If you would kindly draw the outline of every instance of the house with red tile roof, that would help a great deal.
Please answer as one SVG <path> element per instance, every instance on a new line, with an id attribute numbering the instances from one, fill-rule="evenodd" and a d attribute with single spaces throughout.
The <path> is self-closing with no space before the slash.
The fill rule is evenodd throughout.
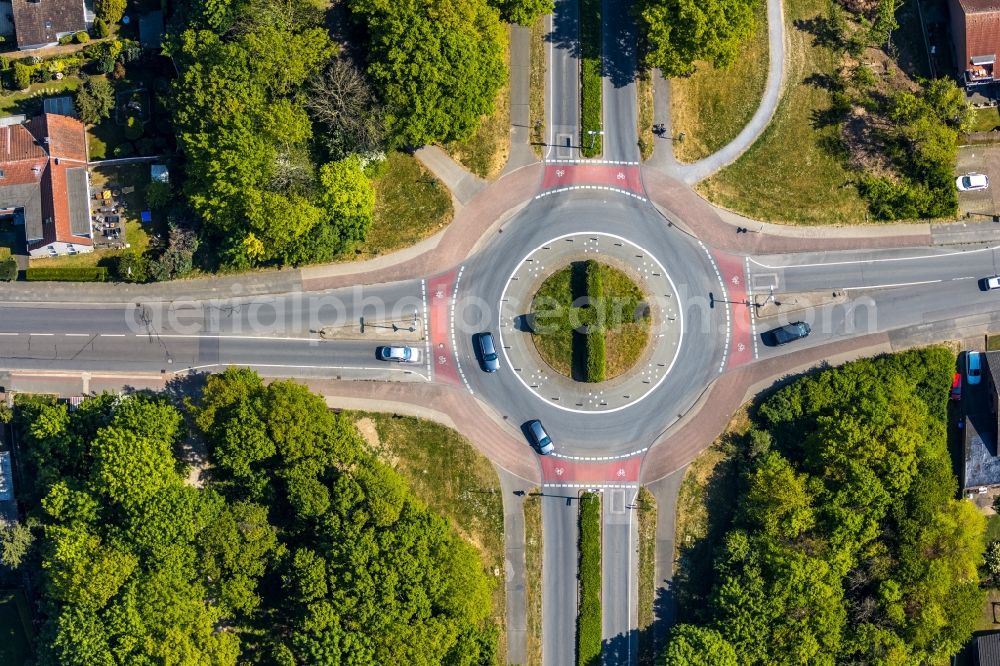
<path id="1" fill-rule="evenodd" d="M 54 114 L 43 114 L 28 121 L 20 117 L 0 119 L 0 216 L 11 216 L 16 224 L 24 226 L 26 245 L 31 256 L 40 257 L 89 252 L 93 250 L 93 234 L 91 223 L 87 141 L 84 126 L 78 119 Z"/>
<path id="2" fill-rule="evenodd" d="M 952 35 L 959 72 L 966 86 L 976 86 L 1000 80 L 1000 70 L 997 66 L 997 58 L 1000 53 L 1000 0 L 949 0 L 949 8 Z"/>

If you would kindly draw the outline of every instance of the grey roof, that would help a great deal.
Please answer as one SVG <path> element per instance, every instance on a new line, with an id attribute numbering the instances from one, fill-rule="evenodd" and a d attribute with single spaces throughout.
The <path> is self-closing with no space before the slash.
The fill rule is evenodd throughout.
<path id="1" fill-rule="evenodd" d="M 11 184 L 0 187 L 0 209 L 15 208 L 23 209 L 23 213 L 26 241 L 39 240 L 43 238 L 41 195 L 40 184 L 36 182 L 23 184 Z"/>
<path id="2" fill-rule="evenodd" d="M 78 114 L 71 96 L 60 96 L 58 97 L 50 97 L 43 100 L 44 113 L 49 113 L 78 118 Z"/>
<path id="3" fill-rule="evenodd" d="M 992 415 L 988 411 L 965 416 L 964 422 L 964 446 L 963 489 L 1000 484 L 1000 457 L 996 456 L 995 422 Z"/>
<path id="4" fill-rule="evenodd" d="M 91 236 L 88 178 L 86 167 L 74 167 L 66 170 L 66 180 L 67 196 L 69 207 L 71 233 L 76 236 Z"/>
<path id="5" fill-rule="evenodd" d="M 983 635 L 974 638 L 975 653 L 975 663 L 979 666 L 1000 666 L 1000 633 L 991 633 Z"/>

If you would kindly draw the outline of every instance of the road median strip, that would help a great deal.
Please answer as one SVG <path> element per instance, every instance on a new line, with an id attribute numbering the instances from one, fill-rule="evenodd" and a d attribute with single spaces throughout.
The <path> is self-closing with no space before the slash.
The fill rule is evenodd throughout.
<path id="1" fill-rule="evenodd" d="M 601 562 L 601 507 L 600 494 L 586 492 L 580 495 L 579 536 L 579 609 L 577 629 L 577 659 L 579 666 L 588 666 L 599 663 L 601 657 L 602 637 Z"/>

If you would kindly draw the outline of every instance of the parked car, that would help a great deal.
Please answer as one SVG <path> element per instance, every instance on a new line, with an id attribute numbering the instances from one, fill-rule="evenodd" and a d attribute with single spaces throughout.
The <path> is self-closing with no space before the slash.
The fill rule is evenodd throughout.
<path id="1" fill-rule="evenodd" d="M 380 360 L 394 362 L 419 363 L 421 359 L 421 353 L 419 349 L 408 347 L 384 346 L 377 349 L 377 355 Z"/>
<path id="2" fill-rule="evenodd" d="M 953 382 L 950 393 L 950 400 L 961 400 L 962 388 L 962 376 L 960 372 L 954 373 Z"/>
<path id="3" fill-rule="evenodd" d="M 981 354 L 976 351 L 971 351 L 966 353 L 966 378 L 969 385 L 976 385 L 980 383 L 981 379 Z"/>
<path id="4" fill-rule="evenodd" d="M 989 181 L 988 176 L 984 174 L 971 173 L 956 178 L 956 186 L 959 191 L 967 191 L 984 190 L 989 187 Z"/>
<path id="5" fill-rule="evenodd" d="M 532 420 L 526 424 L 526 428 L 532 443 L 541 455 L 550 455 L 554 450 L 554 444 L 539 420 Z"/>
<path id="6" fill-rule="evenodd" d="M 795 322 L 784 326 L 767 331 L 761 334 L 761 338 L 765 345 L 770 346 L 776 346 L 786 344 L 807 337 L 811 332 L 811 328 L 807 323 L 801 322 Z"/>
<path id="7" fill-rule="evenodd" d="M 979 281 L 980 290 L 984 291 L 988 291 L 996 289 L 1000 289 L 1000 276 L 993 276 L 995 277 L 983 278 Z"/>
<path id="8" fill-rule="evenodd" d="M 475 338 L 476 347 L 483 370 L 489 373 L 496 372 L 499 368 L 499 361 L 493 337 L 490 332 L 484 332 L 477 335 Z"/>

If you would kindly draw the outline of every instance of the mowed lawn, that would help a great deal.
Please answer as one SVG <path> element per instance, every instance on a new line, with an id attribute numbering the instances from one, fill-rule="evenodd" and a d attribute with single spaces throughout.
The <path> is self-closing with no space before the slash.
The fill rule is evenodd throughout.
<path id="1" fill-rule="evenodd" d="M 684 133 L 684 140 L 673 142 L 675 157 L 682 162 L 694 162 L 715 152 L 734 139 L 749 121 L 760 104 L 766 83 L 769 53 L 767 37 L 766 5 L 763 0 L 758 0 L 756 11 L 757 26 L 752 39 L 742 47 L 738 59 L 728 68 L 715 68 L 707 62 L 696 62 L 696 72 L 690 76 L 670 79 L 671 127 L 674 138 Z"/>
<path id="2" fill-rule="evenodd" d="M 356 252 L 356 259 L 367 259 L 415 244 L 441 230 L 451 222 L 453 215 L 453 205 L 447 188 L 419 163 L 412 155 L 402 152 L 392 152 L 387 157 L 386 171 L 374 181 L 376 199 L 373 221 L 365 242 L 360 245 Z"/>
<path id="3" fill-rule="evenodd" d="M 839 130 L 837 126 L 817 127 L 814 122 L 816 114 L 830 107 L 830 93 L 822 87 L 822 78 L 835 72 L 840 57 L 830 49 L 816 44 L 814 36 L 804 27 L 825 16 L 828 0 L 787 0 L 785 7 L 787 56 L 786 89 L 772 122 L 753 146 L 736 162 L 700 184 L 697 190 L 714 203 L 755 218 L 791 224 L 852 224 L 866 221 L 866 206 L 851 183 L 854 177 L 843 166 L 840 158 L 823 144 L 838 141 Z"/>

